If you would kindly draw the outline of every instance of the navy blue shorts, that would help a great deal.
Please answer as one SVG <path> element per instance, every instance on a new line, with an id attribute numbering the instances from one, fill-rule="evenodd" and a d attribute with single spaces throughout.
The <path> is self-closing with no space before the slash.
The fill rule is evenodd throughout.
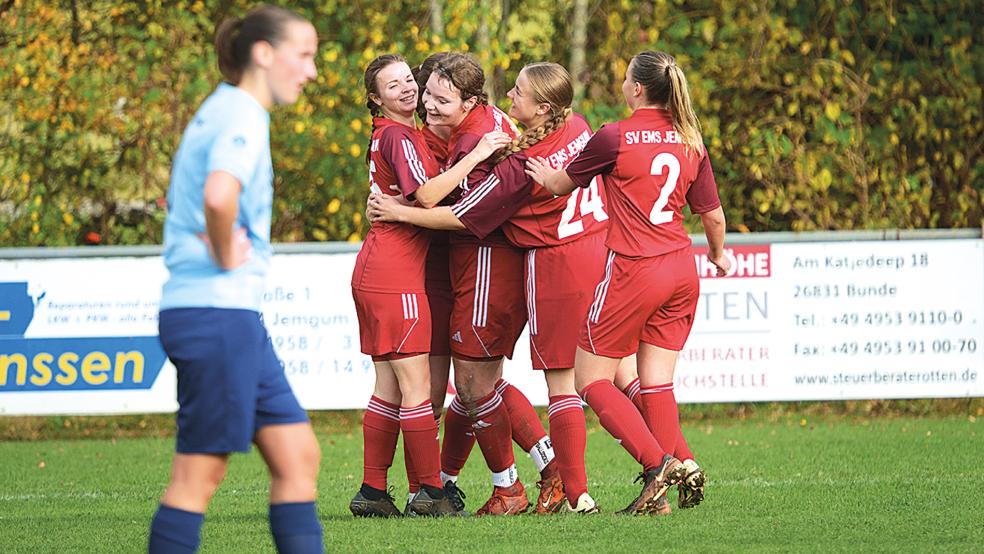
<path id="1" fill-rule="evenodd" d="M 159 332 L 162 346 L 177 370 L 177 394 L 178 402 L 176 451 L 180 453 L 213 453 L 248 452 L 256 432 L 265 425 L 305 422 L 309 420 L 293 394 L 259 313 L 249 310 L 206 308 L 179 308 L 160 311 Z"/>

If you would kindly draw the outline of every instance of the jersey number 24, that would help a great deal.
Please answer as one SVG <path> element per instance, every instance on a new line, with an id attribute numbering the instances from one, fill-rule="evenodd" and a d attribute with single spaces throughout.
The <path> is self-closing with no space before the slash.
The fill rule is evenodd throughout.
<path id="1" fill-rule="evenodd" d="M 598 182 L 599 177 L 595 176 L 588 187 L 575 189 L 569 195 L 566 207 L 561 216 L 561 220 L 557 230 L 560 240 L 584 231 L 582 219 L 588 215 L 592 215 L 597 222 L 607 220 L 608 216 L 604 210 L 602 199 L 599 191 Z M 575 212 L 579 212 L 580 219 L 573 221 Z"/>

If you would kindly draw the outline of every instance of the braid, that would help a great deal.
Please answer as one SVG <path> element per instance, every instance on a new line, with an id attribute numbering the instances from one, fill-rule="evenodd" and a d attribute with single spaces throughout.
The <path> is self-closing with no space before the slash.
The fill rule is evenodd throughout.
<path id="1" fill-rule="evenodd" d="M 509 144 L 498 150 L 493 159 L 493 163 L 496 164 L 508 157 L 512 154 L 529 148 L 540 142 L 562 126 L 570 116 L 572 112 L 571 107 L 567 107 L 562 110 L 553 114 L 551 118 L 538 127 L 524 131 L 524 133 L 515 139 Z"/>

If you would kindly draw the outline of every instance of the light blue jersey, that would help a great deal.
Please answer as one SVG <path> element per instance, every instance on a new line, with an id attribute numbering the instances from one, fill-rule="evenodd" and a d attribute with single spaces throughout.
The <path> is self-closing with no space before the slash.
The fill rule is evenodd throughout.
<path id="1" fill-rule="evenodd" d="M 203 103 L 186 129 L 174 160 L 167 199 L 168 211 L 164 229 L 164 261 L 171 275 L 163 288 L 160 309 L 196 307 L 246 309 L 258 311 L 272 252 L 270 241 L 273 172 L 269 141 L 269 114 L 250 94 L 223 82 Z M 222 270 L 209 254 L 207 246 L 200 236 L 206 234 L 204 207 L 204 187 L 207 176 L 217 170 L 228 172 L 238 179 L 242 187 L 236 228 L 244 228 L 252 245 L 252 256 L 243 266 L 231 271 Z"/>

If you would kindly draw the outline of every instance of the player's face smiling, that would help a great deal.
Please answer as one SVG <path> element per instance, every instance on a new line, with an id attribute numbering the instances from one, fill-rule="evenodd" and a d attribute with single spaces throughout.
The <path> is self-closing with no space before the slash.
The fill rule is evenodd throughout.
<path id="1" fill-rule="evenodd" d="M 512 102 L 508 115 L 519 121 L 528 128 L 535 127 L 538 125 L 538 120 L 544 117 L 544 114 L 537 112 L 542 105 L 537 103 L 534 97 L 534 93 L 527 77 L 525 71 L 521 71 L 517 77 L 515 85 L 506 95 Z"/>
<path id="2" fill-rule="evenodd" d="M 318 44 L 316 31 L 309 22 L 292 22 L 287 24 L 285 37 L 273 50 L 273 58 L 269 73 L 269 79 L 272 96 L 275 104 L 291 104 L 298 99 L 307 81 L 314 79 L 317 75 L 314 59 Z"/>
<path id="3" fill-rule="evenodd" d="M 463 102 L 459 90 L 452 85 L 449 80 L 441 77 L 435 72 L 429 76 L 423 95 L 424 106 L 427 113 L 427 124 L 455 128 L 462 122 L 467 114 L 474 107 L 475 101 L 474 97 Z"/>
<path id="4" fill-rule="evenodd" d="M 417 106 L 417 100 L 418 86 L 408 65 L 404 62 L 394 62 L 380 70 L 376 77 L 376 89 L 378 93 L 370 98 L 381 107 L 384 114 L 389 116 L 396 115 L 402 118 L 413 118 L 413 114 Z"/>

